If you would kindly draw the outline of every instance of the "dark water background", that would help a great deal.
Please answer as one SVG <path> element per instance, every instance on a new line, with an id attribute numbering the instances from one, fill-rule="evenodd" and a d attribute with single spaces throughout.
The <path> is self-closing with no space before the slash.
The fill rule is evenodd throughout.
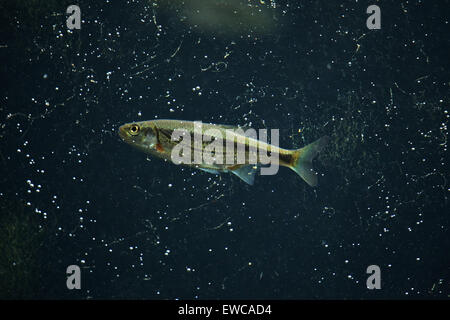
<path id="1" fill-rule="evenodd" d="M 448 1 L 381 1 L 381 30 L 368 30 L 366 8 L 375 3 L 363 1 L 264 1 L 242 6 L 236 0 L 210 15 L 207 23 L 190 17 L 196 6 L 178 1 L 80 1 L 82 29 L 69 31 L 66 26 L 67 1 L 5 1 L 1 3 L 0 56 L 1 87 L 0 96 L 0 298 L 103 298 L 188 299 L 245 298 L 292 299 L 355 298 L 448 298 L 450 293 L 448 136 L 449 100 L 449 35 Z M 326 134 L 332 138 L 329 145 L 314 163 L 321 175 L 318 188 L 311 188 L 290 170 L 282 167 L 276 176 L 258 176 L 254 186 L 248 186 L 232 175 L 215 176 L 151 159 L 118 140 L 117 129 L 122 123 L 158 117 L 230 124 L 249 124 L 256 128 L 280 128 L 280 146 L 296 149 Z M 82 290 L 66 289 L 66 267 L 73 264 L 81 266 Z M 366 289 L 367 267 L 375 264 L 381 268 L 381 290 Z"/>

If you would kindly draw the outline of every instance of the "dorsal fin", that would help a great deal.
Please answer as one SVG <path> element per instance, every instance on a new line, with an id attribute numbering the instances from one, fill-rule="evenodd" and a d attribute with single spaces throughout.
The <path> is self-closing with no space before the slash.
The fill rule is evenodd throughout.
<path id="1" fill-rule="evenodd" d="M 218 125 L 215 125 L 223 129 L 234 130 L 232 131 L 239 129 L 243 129 L 241 130 L 245 131 L 252 128 L 251 127 L 247 125 L 242 126 L 240 125 L 227 125 L 222 124 Z"/>

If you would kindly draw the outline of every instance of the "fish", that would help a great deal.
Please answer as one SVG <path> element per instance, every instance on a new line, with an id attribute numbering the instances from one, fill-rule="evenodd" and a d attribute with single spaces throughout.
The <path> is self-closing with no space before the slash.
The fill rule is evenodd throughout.
<path id="1" fill-rule="evenodd" d="M 318 185 L 317 173 L 313 171 L 312 161 L 329 141 L 329 136 L 324 136 L 313 142 L 299 149 L 284 149 L 256 137 L 249 128 L 184 120 L 164 119 L 156 119 L 157 120 L 142 121 L 127 123 L 120 126 L 118 132 L 121 139 L 128 144 L 147 154 L 169 161 L 175 164 L 182 164 L 215 174 L 226 172 L 232 173 L 248 184 L 253 186 L 257 169 L 264 166 L 261 170 L 275 167 L 271 174 L 278 172 L 278 166 L 288 167 L 298 174 L 307 184 L 313 187 Z M 273 131 L 271 131 L 273 143 Z"/>

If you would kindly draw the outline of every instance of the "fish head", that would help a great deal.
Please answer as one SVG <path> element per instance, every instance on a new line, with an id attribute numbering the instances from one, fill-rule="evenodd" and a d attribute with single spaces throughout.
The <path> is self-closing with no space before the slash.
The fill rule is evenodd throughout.
<path id="1" fill-rule="evenodd" d="M 151 121 L 144 121 L 140 122 L 127 123 L 119 127 L 118 133 L 122 140 L 127 143 L 144 151 L 149 151 L 154 148 L 157 143 L 157 139 L 155 127 Z"/>

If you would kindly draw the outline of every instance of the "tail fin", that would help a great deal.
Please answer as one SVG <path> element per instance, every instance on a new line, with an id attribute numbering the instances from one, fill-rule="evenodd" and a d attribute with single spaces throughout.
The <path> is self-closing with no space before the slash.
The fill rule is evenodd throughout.
<path id="1" fill-rule="evenodd" d="M 325 136 L 302 148 L 293 151 L 292 161 L 289 167 L 296 172 L 300 177 L 312 187 L 317 186 L 318 182 L 317 175 L 313 170 L 312 161 L 328 142 L 329 138 L 328 136 Z"/>

